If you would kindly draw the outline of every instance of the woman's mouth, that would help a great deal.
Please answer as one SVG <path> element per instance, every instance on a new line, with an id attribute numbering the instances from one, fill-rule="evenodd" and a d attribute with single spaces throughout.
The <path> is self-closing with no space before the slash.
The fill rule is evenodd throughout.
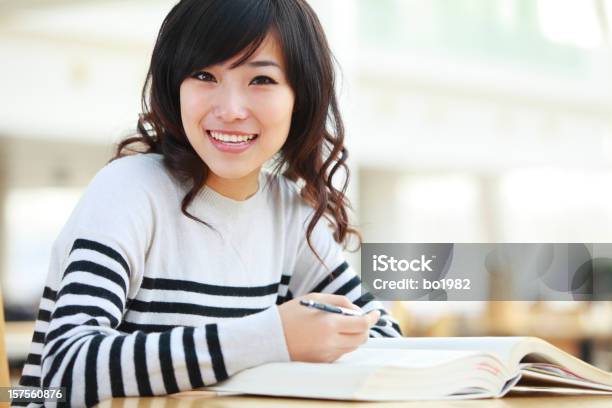
<path id="1" fill-rule="evenodd" d="M 236 153 L 240 153 L 244 151 L 254 144 L 258 137 L 258 134 L 252 134 L 228 132 L 223 132 L 212 130 L 207 130 L 206 132 L 211 143 L 219 150 L 223 152 Z"/>

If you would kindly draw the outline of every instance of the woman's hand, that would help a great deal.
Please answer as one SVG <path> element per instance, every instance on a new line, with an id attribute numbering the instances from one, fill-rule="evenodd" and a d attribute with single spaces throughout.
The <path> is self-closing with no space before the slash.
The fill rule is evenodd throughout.
<path id="1" fill-rule="evenodd" d="M 380 311 L 374 311 L 364 316 L 349 316 L 317 310 L 300 305 L 299 301 L 311 299 L 320 302 L 361 311 L 359 307 L 351 303 L 346 296 L 317 293 L 311 293 L 284 303 L 278 307 L 283 326 L 286 341 L 291 361 L 318 362 L 333 362 L 342 355 L 355 349 L 367 341 L 369 334 L 369 328 L 377 322 L 380 317 Z"/>

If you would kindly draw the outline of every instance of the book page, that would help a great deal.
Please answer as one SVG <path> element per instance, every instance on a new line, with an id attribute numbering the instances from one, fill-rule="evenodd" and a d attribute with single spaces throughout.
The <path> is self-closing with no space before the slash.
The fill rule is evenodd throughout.
<path id="1" fill-rule="evenodd" d="M 611 395 L 611 393 L 607 391 L 579 388 L 555 387 L 541 387 L 516 385 L 510 389 L 509 394 L 520 394 L 524 395 L 533 394 L 544 394 L 567 395 Z"/>
<path id="2" fill-rule="evenodd" d="M 587 363 L 539 338 L 527 338 L 527 340 L 516 346 L 514 358 L 516 362 L 522 361 L 523 367 L 527 364 L 532 363 L 541 369 L 548 366 L 550 372 L 550 365 L 554 365 L 571 374 L 575 377 L 579 377 L 587 381 L 590 381 L 612 387 L 612 373 L 607 372 Z"/>
<path id="3" fill-rule="evenodd" d="M 527 337 L 432 337 L 428 338 L 404 337 L 402 338 L 371 338 L 361 347 L 366 348 L 400 349 L 454 350 L 473 351 L 491 353 L 495 354 L 509 369 L 514 369 L 517 367 L 512 367 L 513 351 L 516 346 L 527 339 Z"/>
<path id="4" fill-rule="evenodd" d="M 553 386 L 558 387 L 563 384 L 577 388 L 588 388 L 601 390 L 612 394 L 612 386 L 604 385 L 574 377 L 568 374 L 563 374 L 562 371 L 558 371 L 549 373 L 539 370 L 537 364 L 522 364 L 522 378 L 520 382 L 520 386 L 533 386 L 548 387 Z"/>
<path id="5" fill-rule="evenodd" d="M 348 366 L 361 366 L 417 368 L 435 367 L 446 364 L 453 361 L 468 359 L 476 355 L 482 355 L 478 351 L 466 350 L 443 350 L 415 349 L 401 349 L 395 348 L 381 349 L 379 348 L 375 349 L 362 346 L 354 351 L 347 353 L 342 356 L 332 364 L 340 364 Z"/>
<path id="6" fill-rule="evenodd" d="M 531 337 L 450 337 L 428 338 L 406 338 L 372 338 L 362 347 L 371 348 L 394 349 L 413 349 L 479 351 L 483 353 L 490 353 L 500 359 L 510 372 L 514 371 L 518 372 L 521 360 L 551 363 L 559 367 L 563 367 L 578 376 L 586 380 L 612 386 L 612 374 L 597 368 L 561 350 L 542 339 Z"/>

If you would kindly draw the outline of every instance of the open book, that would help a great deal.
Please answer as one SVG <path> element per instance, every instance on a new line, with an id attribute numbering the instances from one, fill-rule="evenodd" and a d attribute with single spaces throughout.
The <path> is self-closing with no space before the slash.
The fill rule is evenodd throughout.
<path id="1" fill-rule="evenodd" d="M 373 338 L 356 350 L 346 354 L 332 364 L 299 362 L 271 363 L 244 370 L 224 381 L 200 390 L 230 393 L 349 400 L 389 401 L 398 400 L 457 399 L 500 397 L 509 392 L 543 392 L 559 394 L 599 394 L 612 396 L 612 373 L 605 372 L 566 353 L 541 339 L 529 337 L 458 337 L 454 338 Z"/>

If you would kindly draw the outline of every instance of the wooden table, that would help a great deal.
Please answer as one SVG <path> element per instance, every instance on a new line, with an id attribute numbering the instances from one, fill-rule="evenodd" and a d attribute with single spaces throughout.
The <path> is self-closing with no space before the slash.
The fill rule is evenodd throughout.
<path id="1" fill-rule="evenodd" d="M 538 397 L 510 396 L 500 399 L 493 399 L 458 401 L 430 401 L 375 403 L 377 402 L 350 402 L 289 398 L 281 398 L 246 396 L 200 397 L 178 397 L 166 396 L 164 397 L 120 398 L 104 401 L 97 407 L 104 408 L 192 408 L 198 407 L 219 408 L 247 407 L 258 408 L 305 407 L 309 408 L 328 407 L 338 408 L 343 407 L 376 408 L 382 407 L 431 408 L 521 408 L 525 407 L 550 408 L 612 408 L 612 397 L 604 396 L 586 396 Z"/>

